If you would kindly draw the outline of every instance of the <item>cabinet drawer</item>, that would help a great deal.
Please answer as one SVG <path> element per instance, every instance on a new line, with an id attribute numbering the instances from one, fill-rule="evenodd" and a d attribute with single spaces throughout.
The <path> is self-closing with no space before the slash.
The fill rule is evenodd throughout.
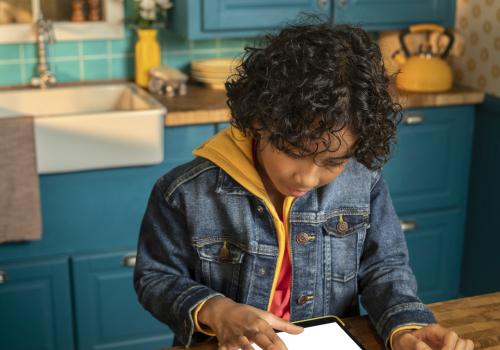
<path id="1" fill-rule="evenodd" d="M 133 266 L 135 262 L 135 253 L 123 251 L 96 255 L 77 256 L 73 260 L 73 277 L 75 301 L 78 342 L 78 350 L 94 349 L 142 350 L 148 348 L 165 348 L 171 346 L 173 339 L 173 334 L 167 326 L 154 319 L 139 303 L 133 287 Z"/>
<path id="2" fill-rule="evenodd" d="M 66 257 L 55 259 L 9 264 L 0 264 L 0 349 L 16 350 L 20 349 L 59 350 L 68 350 L 73 349 L 72 317 L 68 261 Z"/>
<path id="3" fill-rule="evenodd" d="M 457 210 L 452 210 L 425 214 L 403 215 L 400 220 L 406 224 L 407 230 L 404 229 L 409 251 L 410 263 L 418 283 L 418 294 L 425 303 L 454 298 L 458 296 L 459 279 L 464 233 L 464 222 L 463 211 Z"/>
<path id="4" fill-rule="evenodd" d="M 473 133 L 473 106 L 450 107 L 404 110 L 404 117 L 398 129 L 397 142 L 391 159 L 382 170 L 387 181 L 395 207 L 399 214 L 420 211 L 463 206 L 466 200 L 471 153 L 471 148 Z"/>

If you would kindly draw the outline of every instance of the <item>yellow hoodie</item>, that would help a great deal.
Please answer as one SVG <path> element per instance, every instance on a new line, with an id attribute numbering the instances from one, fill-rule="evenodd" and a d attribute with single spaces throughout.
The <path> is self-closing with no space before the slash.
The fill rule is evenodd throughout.
<path id="1" fill-rule="evenodd" d="M 277 234 L 279 252 L 270 298 L 268 302 L 268 311 L 270 309 L 277 283 L 282 263 L 285 250 L 285 244 L 289 244 L 288 219 L 289 211 L 294 197 L 286 197 L 283 204 L 283 222 L 280 218 L 266 191 L 261 178 L 254 165 L 252 150 L 252 139 L 247 137 L 235 128 L 230 127 L 223 130 L 209 139 L 197 149 L 193 151 L 194 155 L 208 159 L 220 167 L 236 181 L 242 186 L 265 203 L 272 215 Z M 215 334 L 201 327 L 197 320 L 197 315 L 204 303 L 195 308 L 194 319 L 196 330 L 211 335 Z"/>

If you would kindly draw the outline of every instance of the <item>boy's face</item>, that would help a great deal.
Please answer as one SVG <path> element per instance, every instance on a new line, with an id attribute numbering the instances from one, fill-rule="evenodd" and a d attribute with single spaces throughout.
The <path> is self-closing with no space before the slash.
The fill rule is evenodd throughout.
<path id="1" fill-rule="evenodd" d="M 277 150 L 269 143 L 264 141 L 262 146 L 257 146 L 257 159 L 261 168 L 263 181 L 269 185 L 282 195 L 298 197 L 302 196 L 307 192 L 313 189 L 327 184 L 332 181 L 342 173 L 352 154 L 352 149 L 356 141 L 356 137 L 347 127 L 336 133 L 336 137 L 332 135 L 328 135 L 331 141 L 331 144 L 328 150 L 319 154 L 314 159 L 314 155 L 296 159 L 291 157 L 285 153 Z M 324 145 L 318 144 L 318 150 L 322 150 L 326 148 Z"/>

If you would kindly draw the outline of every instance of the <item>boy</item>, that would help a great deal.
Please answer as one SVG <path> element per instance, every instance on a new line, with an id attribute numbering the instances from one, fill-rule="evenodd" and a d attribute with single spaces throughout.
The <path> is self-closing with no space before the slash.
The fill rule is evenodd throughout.
<path id="1" fill-rule="evenodd" d="M 407 247 L 380 168 L 388 157 L 401 107 L 393 102 L 388 92 L 389 80 L 384 69 L 379 48 L 362 29 L 346 25 L 294 25 L 266 38 L 269 43 L 263 48 L 246 48 L 246 55 L 235 80 L 226 84 L 232 127 L 222 131 L 193 152 L 197 157 L 160 178 L 155 185 L 142 223 L 134 281 L 139 298 L 144 307 L 173 330 L 178 341 L 187 346 L 210 336 L 217 336 L 220 350 L 252 349 L 252 342 L 266 350 L 287 349 L 272 329 L 298 334 L 302 329 L 288 322 L 326 315 L 351 316 L 359 314 L 358 294 L 380 336 L 394 349 L 473 349 L 472 343 L 437 325 L 432 314 L 416 296 L 416 281 L 408 263 Z"/>

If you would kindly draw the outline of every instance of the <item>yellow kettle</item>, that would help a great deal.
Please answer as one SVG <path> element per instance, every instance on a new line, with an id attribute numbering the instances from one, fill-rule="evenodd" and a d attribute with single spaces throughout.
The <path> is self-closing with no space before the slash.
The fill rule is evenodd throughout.
<path id="1" fill-rule="evenodd" d="M 400 71 L 396 77 L 396 84 L 399 89 L 414 92 L 439 92 L 451 89 L 453 82 L 453 76 L 451 67 L 445 60 L 454 42 L 454 37 L 452 33 L 443 27 L 436 24 L 429 23 L 425 23 L 411 26 L 399 34 L 399 39 L 403 53 L 399 50 L 394 52 L 392 56 L 400 67 Z M 427 39 L 425 44 L 420 46 L 419 52 L 415 54 L 410 54 L 405 39 L 407 35 L 419 32 L 427 32 Z M 431 32 L 439 32 L 438 41 L 443 34 L 449 38 L 448 43 L 443 53 L 433 52 L 429 39 Z"/>

